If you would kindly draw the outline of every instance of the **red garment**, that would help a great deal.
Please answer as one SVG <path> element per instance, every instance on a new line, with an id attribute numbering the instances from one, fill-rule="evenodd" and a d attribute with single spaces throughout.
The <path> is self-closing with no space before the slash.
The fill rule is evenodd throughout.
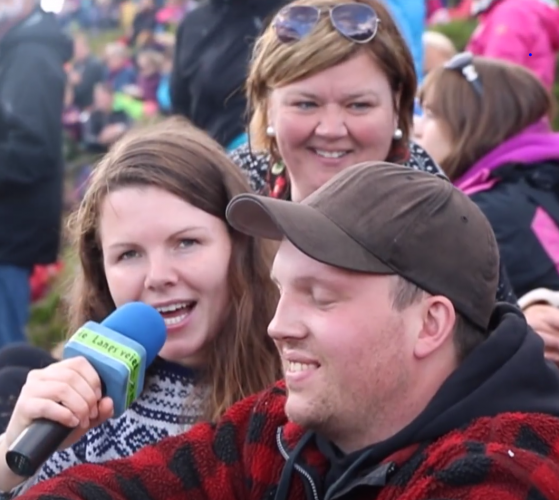
<path id="1" fill-rule="evenodd" d="M 28 500 L 316 500 L 324 498 L 326 488 L 338 500 L 556 500 L 559 494 L 559 372 L 544 360 L 543 341 L 527 325 L 523 314 L 513 305 L 498 305 L 491 321 L 497 326 L 445 382 L 421 414 L 395 436 L 342 459 L 324 439 L 287 421 L 284 409 L 286 400 L 285 385 L 280 382 L 270 389 L 241 401 L 229 409 L 218 424 L 199 423 L 188 432 L 143 449 L 134 456 L 97 465 L 80 465 L 34 487 L 18 498 Z"/>
<path id="2" fill-rule="evenodd" d="M 72 500 L 85 499 L 140 500 L 251 500 L 272 499 L 286 461 L 279 453 L 275 430 L 284 425 L 282 440 L 291 451 L 303 434 L 301 428 L 287 421 L 284 413 L 285 395 L 282 383 L 260 395 L 243 400 L 232 408 L 217 427 L 207 424 L 200 424 L 181 436 L 169 438 L 154 446 L 146 447 L 131 459 L 123 459 L 100 465 L 84 465 L 75 467 L 54 479 L 40 484 L 21 496 L 21 500 Z M 549 416 L 516 413 L 480 419 L 464 430 L 456 430 L 423 450 L 415 444 L 387 458 L 384 463 L 394 462 L 396 471 L 390 484 L 380 489 L 378 495 L 350 496 L 354 500 L 421 500 L 442 499 L 465 500 L 554 500 L 559 492 L 559 419 Z M 310 443 L 301 455 L 310 472 L 323 475 L 327 466 L 326 460 Z M 306 500 L 304 478 L 296 470 L 292 477 L 288 500 Z M 546 450 L 546 455 L 540 454 L 538 450 Z"/>
<path id="3" fill-rule="evenodd" d="M 38 265 L 34 267 L 33 272 L 30 278 L 31 300 L 33 302 L 37 301 L 43 298 L 48 291 L 50 285 L 55 277 L 59 274 L 63 267 L 62 261 L 48 265 Z"/>
<path id="4" fill-rule="evenodd" d="M 472 5 L 472 0 L 462 0 L 457 7 L 452 8 L 448 9 L 449 11 L 449 15 L 452 20 L 465 19 L 471 17 Z"/>

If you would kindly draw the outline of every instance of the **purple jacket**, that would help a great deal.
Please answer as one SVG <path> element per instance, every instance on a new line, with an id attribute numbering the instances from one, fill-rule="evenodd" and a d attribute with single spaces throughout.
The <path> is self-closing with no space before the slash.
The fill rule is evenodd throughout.
<path id="1" fill-rule="evenodd" d="M 161 78 L 161 74 L 158 73 L 147 76 L 139 75 L 137 81 L 140 88 L 142 92 L 142 99 L 145 101 L 152 101 L 157 102 L 157 92 Z"/>

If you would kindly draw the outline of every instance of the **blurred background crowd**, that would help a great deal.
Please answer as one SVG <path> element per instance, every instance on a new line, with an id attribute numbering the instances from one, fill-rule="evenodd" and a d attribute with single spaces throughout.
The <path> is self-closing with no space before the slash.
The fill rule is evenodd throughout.
<path id="1" fill-rule="evenodd" d="M 323 364 L 308 357 L 285 358 L 286 345 L 318 326 L 335 341 L 326 350 L 345 371 L 337 391 L 367 402 L 361 414 L 340 404 L 344 414 L 369 417 L 367 408 L 387 406 L 366 387 L 370 379 L 400 369 L 411 382 L 406 391 L 386 389 L 385 393 L 415 395 L 422 382 L 393 360 L 404 354 L 430 379 L 429 366 L 446 366 L 433 358 L 421 369 L 416 351 L 382 339 L 364 349 L 343 336 L 357 324 L 369 322 L 391 340 L 390 329 L 376 325 L 386 308 L 375 293 L 331 294 L 337 286 L 317 287 L 304 259 L 358 273 L 397 273 L 398 282 L 384 294 L 398 325 L 410 310 L 426 324 L 430 317 L 417 300 L 436 310 L 454 336 L 443 348 L 449 364 L 461 364 L 482 345 L 496 350 L 486 357 L 495 365 L 502 349 L 491 341 L 515 342 L 515 336 L 494 334 L 501 309 L 518 318 L 542 369 L 551 369 L 550 400 L 556 406 L 559 357 L 559 116 L 558 112 L 559 0 L 0 0 L 0 390 L 0 433 L 7 428 L 0 450 L 14 442 L 26 423 L 45 416 L 40 407 L 46 399 L 55 411 L 70 407 L 55 393 L 73 360 L 60 361 L 62 341 L 86 321 L 98 321 L 132 300 L 150 304 L 166 335 L 136 405 L 118 416 L 131 437 L 112 424 L 84 434 L 110 415 L 98 383 L 92 409 L 69 450 L 53 456 L 33 479 L 40 482 L 86 459 L 95 462 L 126 456 L 168 435 L 176 435 L 201 417 L 216 421 L 232 404 L 277 380 L 282 370 L 299 374 L 321 369 Z M 354 204 L 332 202 L 336 217 L 348 207 L 361 212 L 346 219 L 383 214 L 388 229 L 401 208 L 413 220 L 385 238 L 388 253 L 399 255 L 411 224 L 434 230 L 406 247 L 411 257 L 400 269 L 367 247 L 341 223 L 335 231 L 361 248 L 354 254 L 328 236 L 329 213 L 312 220 L 303 232 L 321 241 L 310 245 L 342 255 L 349 264 L 314 256 L 296 243 L 303 278 L 271 278 L 269 262 L 276 248 L 227 219 L 234 195 L 256 192 L 272 206 L 294 207 L 312 194 L 335 199 L 325 186 L 336 174 L 363 162 L 387 162 L 436 175 L 439 189 L 454 193 L 476 213 L 452 212 L 447 227 L 431 224 L 445 209 L 421 196 L 426 211 L 415 211 L 396 187 L 384 212 L 365 204 L 368 191 L 361 183 Z M 31 485 L 8 475 L 0 460 L 0 499 L 9 500 Z M 533 363 L 515 355 L 510 355 L 522 369 L 506 363 L 507 375 L 494 377 L 521 391 L 527 386 L 518 375 Z M 294 288 L 292 307 L 304 321 L 286 313 L 284 295 Z M 336 380 L 325 375 L 325 386 L 311 395 L 328 393 Z M 511 412 L 525 401 L 508 390 Z M 283 313 L 287 321 L 274 338 L 274 320 Z M 337 304 L 345 304 L 354 296 L 355 317 Z M 367 230 L 375 245 L 381 245 L 379 230 Z M 313 310 L 318 319 L 308 329 L 304 323 Z M 485 230 L 468 234 L 477 218 Z M 536 380 L 529 399 L 541 400 Z M 444 301 L 435 303 L 427 290 L 442 294 Z M 407 172 L 399 177 L 404 185 L 417 174 Z M 77 384 L 70 393 L 78 400 L 84 395 Z M 281 232 L 264 228 L 259 234 L 281 236 Z M 478 406 L 493 416 L 491 401 Z M 350 391 L 344 381 L 352 379 L 358 388 Z M 486 378 L 484 365 L 470 363 Z M 438 260 L 447 262 L 435 277 Z M 246 213 L 258 219 L 248 201 Z M 413 273 L 425 271 L 425 283 Z M 368 306 L 383 313 L 369 316 Z"/>
<path id="2" fill-rule="evenodd" d="M 124 134 L 138 123 L 149 123 L 173 114 L 182 115 L 207 132 L 225 148 L 232 150 L 246 143 L 246 100 L 243 86 L 253 41 L 284 1 L 273 0 L 42 0 L 42 9 L 55 15 L 60 24 L 73 41 L 73 55 L 66 65 L 67 81 L 63 111 L 65 180 L 64 209 L 68 211 L 75 207 L 83 194 L 85 183 L 96 161 Z M 554 0 L 505 0 L 493 1 L 451 0 L 385 0 L 399 26 L 414 57 L 419 83 L 430 72 L 464 49 L 476 54 L 508 60 L 532 69 L 546 86 L 557 96 L 556 59 L 559 48 L 559 16 Z M 57 263 L 35 265 L 31 275 L 32 308 L 28 328 L 28 336 L 35 345 L 50 347 L 65 334 L 64 322 L 59 311 L 62 285 L 72 264 L 63 244 Z M 523 4 L 528 16 L 511 18 L 509 13 L 518 10 L 500 7 L 495 4 Z M 423 113 L 418 104 L 416 118 Z M 554 119 L 554 129 L 559 128 L 559 121 Z"/>

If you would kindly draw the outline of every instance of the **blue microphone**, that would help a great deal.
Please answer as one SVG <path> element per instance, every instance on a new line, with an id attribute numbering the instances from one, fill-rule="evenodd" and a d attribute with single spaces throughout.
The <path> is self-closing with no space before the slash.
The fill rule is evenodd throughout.
<path id="1" fill-rule="evenodd" d="M 162 315 L 154 308 L 141 302 L 131 302 L 117 309 L 100 324 L 90 321 L 84 324 L 65 344 L 63 352 L 64 359 L 80 356 L 86 358 L 96 371 L 101 379 L 103 396 L 111 397 L 114 405 L 114 418 L 122 415 L 143 390 L 146 368 L 152 363 L 166 341 L 166 328 Z M 13 472 L 22 477 L 32 477 L 39 468 L 61 445 L 74 429 L 46 419 L 38 419 L 20 434 L 6 453 L 6 462 Z"/>

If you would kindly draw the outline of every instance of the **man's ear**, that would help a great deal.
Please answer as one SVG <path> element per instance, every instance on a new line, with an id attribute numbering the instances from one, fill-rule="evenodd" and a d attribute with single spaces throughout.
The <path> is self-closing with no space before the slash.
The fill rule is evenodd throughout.
<path id="1" fill-rule="evenodd" d="M 424 300 L 422 311 L 422 327 L 417 338 L 414 353 L 417 358 L 423 358 L 428 356 L 441 347 L 453 335 L 456 321 L 456 313 L 454 307 L 448 298 L 441 296 L 430 296 Z"/>

